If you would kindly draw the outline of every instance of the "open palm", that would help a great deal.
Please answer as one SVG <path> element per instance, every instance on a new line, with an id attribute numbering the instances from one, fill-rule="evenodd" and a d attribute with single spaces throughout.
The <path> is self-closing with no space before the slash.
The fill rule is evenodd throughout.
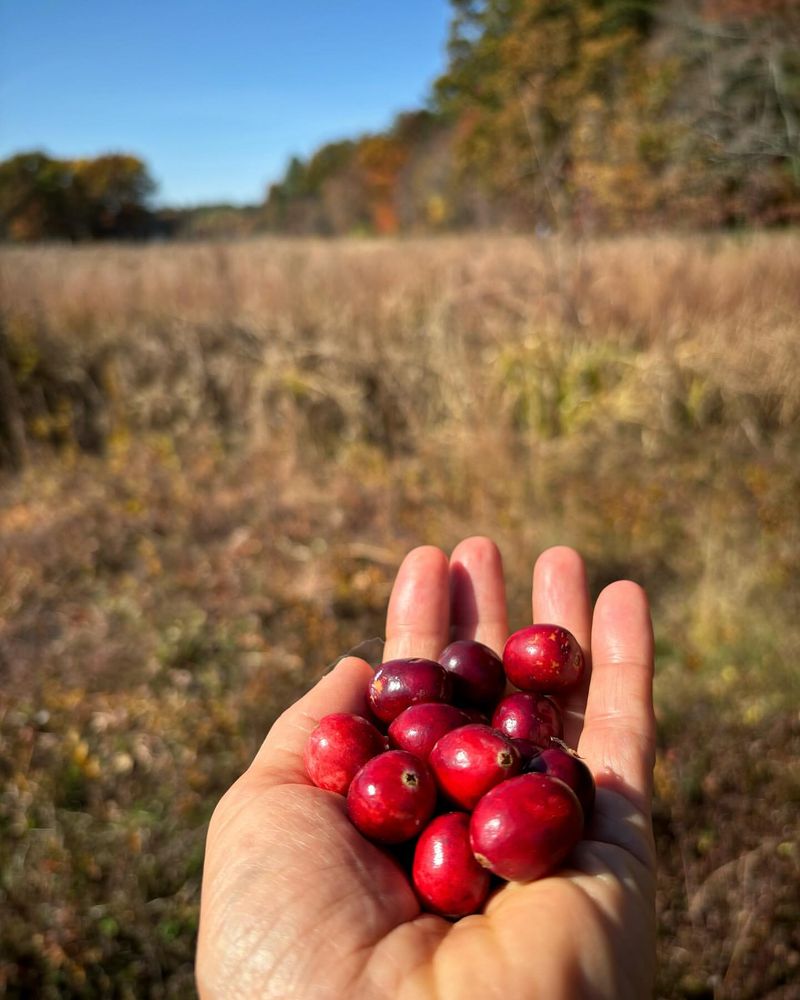
<path id="1" fill-rule="evenodd" d="M 636 584 L 620 581 L 603 590 L 592 613 L 582 560 L 572 549 L 553 548 L 536 562 L 533 580 L 533 620 L 564 625 L 578 638 L 592 667 L 583 686 L 565 705 L 566 740 L 588 761 L 598 786 L 595 814 L 588 833 L 558 874 L 529 884 L 507 884 L 489 900 L 484 912 L 453 923 L 422 911 L 405 875 L 388 853 L 366 841 L 348 821 L 343 797 L 311 786 L 301 760 L 306 739 L 323 714 L 366 711 L 365 694 L 373 670 L 363 661 L 350 656 L 277 720 L 250 768 L 224 796 L 211 819 L 204 872 L 197 973 L 201 997 L 328 998 L 607 998 L 641 1000 L 650 995 L 654 958 L 654 856 L 650 819 L 654 729 L 652 705 L 652 634 L 646 597 Z M 440 550 L 426 546 L 411 552 L 400 569 L 389 604 L 385 657 L 436 656 L 451 638 L 475 638 L 500 651 L 509 631 L 500 553 L 488 539 L 471 538 L 459 544 L 449 561 Z"/>

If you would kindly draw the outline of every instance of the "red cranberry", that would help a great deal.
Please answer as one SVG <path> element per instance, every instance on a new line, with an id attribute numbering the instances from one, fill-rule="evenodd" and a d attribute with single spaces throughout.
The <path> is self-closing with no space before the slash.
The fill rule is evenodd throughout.
<path id="1" fill-rule="evenodd" d="M 428 703 L 409 706 L 389 726 L 388 734 L 392 745 L 413 754 L 422 760 L 427 760 L 436 742 L 448 731 L 468 724 L 469 720 L 465 713 L 451 705 L 439 703 Z"/>
<path id="2" fill-rule="evenodd" d="M 452 812 L 437 817 L 430 822 L 417 841 L 412 870 L 413 884 L 426 909 L 447 917 L 458 918 L 478 911 L 488 895 L 491 879 L 490 873 L 476 861 L 469 844 L 469 817 L 466 813 Z"/>
<path id="3" fill-rule="evenodd" d="M 543 749 L 527 763 L 526 770 L 531 772 L 545 774 L 560 779 L 574 791 L 583 809 L 585 823 L 588 823 L 593 810 L 595 797 L 595 784 L 593 776 L 587 764 L 562 741 L 554 739 L 549 747 Z"/>
<path id="4" fill-rule="evenodd" d="M 449 644 L 439 657 L 439 661 L 452 677 L 454 701 L 460 705 L 491 708 L 503 694 L 506 680 L 501 659 L 494 651 L 484 644 L 471 640 L 459 640 Z"/>
<path id="5" fill-rule="evenodd" d="M 369 760 L 386 749 L 386 739 L 370 722 L 360 716 L 344 713 L 334 713 L 323 717 L 310 735 L 304 751 L 304 761 L 307 774 L 317 787 L 345 795 L 356 772 Z"/>
<path id="6" fill-rule="evenodd" d="M 500 782 L 521 771 L 521 762 L 519 753 L 508 738 L 487 726 L 472 724 L 453 730 L 441 737 L 430 754 L 429 763 L 441 790 L 454 802 L 466 809 L 471 810 L 483 795 Z"/>
<path id="7" fill-rule="evenodd" d="M 396 844 L 413 837 L 421 830 L 434 811 L 437 787 L 425 763 L 405 751 L 393 750 L 381 754 L 367 762 L 353 778 L 347 796 L 347 810 L 352 823 L 367 837 L 383 844 Z"/>
<path id="8" fill-rule="evenodd" d="M 547 746 L 551 737 L 562 738 L 563 732 L 561 710 L 553 700 L 545 696 L 522 692 L 516 692 L 507 696 L 498 704 L 492 719 L 492 726 L 512 739 L 523 739 L 543 747 Z"/>
<path id="9" fill-rule="evenodd" d="M 438 662 L 422 658 L 388 660 L 376 672 L 369 686 L 368 693 L 369 705 L 376 717 L 386 723 L 390 723 L 405 709 L 414 704 L 433 702 L 448 702 L 451 692 L 451 683 L 448 674 Z"/>
<path id="10" fill-rule="evenodd" d="M 507 880 L 528 881 L 542 877 L 557 868 L 580 839 L 583 826 L 583 816 L 580 804 L 573 791 L 560 780 L 541 774 L 525 774 L 501 783 L 483 797 L 474 810 L 470 823 L 470 842 L 477 861 L 495 874 Z"/>
<path id="11" fill-rule="evenodd" d="M 559 693 L 569 690 L 579 682 L 584 670 L 584 658 L 578 642 L 567 629 L 557 625 L 541 624 L 528 627 L 513 633 L 506 643 L 503 655 L 503 663 L 507 677 L 515 686 L 524 690 L 542 693 Z"/>

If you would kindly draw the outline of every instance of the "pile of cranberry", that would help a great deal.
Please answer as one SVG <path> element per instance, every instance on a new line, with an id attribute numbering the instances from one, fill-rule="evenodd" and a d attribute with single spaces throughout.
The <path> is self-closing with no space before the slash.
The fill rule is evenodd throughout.
<path id="1" fill-rule="evenodd" d="M 594 782 L 588 766 L 563 743 L 562 709 L 554 698 L 578 686 L 585 667 L 580 646 L 569 631 L 556 625 L 534 625 L 514 633 L 506 643 L 502 659 L 484 644 L 468 640 L 452 642 L 436 661 L 420 658 L 386 661 L 376 672 L 368 688 L 368 703 L 375 720 L 341 712 L 324 717 L 310 736 L 305 753 L 306 771 L 315 786 L 347 796 L 348 818 L 365 837 L 380 845 L 404 844 L 416 837 L 410 878 L 425 909 L 454 919 L 480 910 L 488 896 L 493 876 L 512 881 L 531 881 L 554 871 L 580 839 L 594 805 Z M 520 690 L 506 695 L 507 681 Z"/>

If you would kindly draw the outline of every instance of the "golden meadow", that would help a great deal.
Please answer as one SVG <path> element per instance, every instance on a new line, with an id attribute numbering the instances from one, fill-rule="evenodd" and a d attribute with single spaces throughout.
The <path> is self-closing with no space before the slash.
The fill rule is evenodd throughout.
<path id="1" fill-rule="evenodd" d="M 650 592 L 656 627 L 660 738 L 655 819 L 661 859 L 659 996 L 789 998 L 800 977 L 800 911 L 790 888 L 800 876 L 798 666 L 800 627 L 800 235 L 790 232 L 733 236 L 632 236 L 586 242 L 495 236 L 387 241 L 259 240 L 224 243 L 1 249 L 0 258 L 1 362 L 14 387 L 5 400 L 0 497 L 0 909 L 0 984 L 11 996 L 189 996 L 205 823 L 216 799 L 249 760 L 273 717 L 344 651 L 379 634 L 393 573 L 407 548 L 423 542 L 449 547 L 466 534 L 491 534 L 505 554 L 513 628 L 527 621 L 531 562 L 550 543 L 574 544 L 587 558 L 593 590 L 622 575 L 639 580 Z"/>

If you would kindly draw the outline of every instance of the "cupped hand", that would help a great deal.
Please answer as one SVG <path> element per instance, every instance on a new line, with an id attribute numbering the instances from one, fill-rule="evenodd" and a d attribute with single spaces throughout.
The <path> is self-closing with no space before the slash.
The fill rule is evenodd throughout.
<path id="1" fill-rule="evenodd" d="M 653 640 L 647 601 L 642 588 L 625 580 L 606 587 L 591 610 L 583 562 L 574 550 L 558 547 L 541 554 L 533 573 L 533 620 L 565 625 L 579 639 L 590 667 L 583 685 L 565 704 L 566 739 L 591 766 L 598 788 L 594 817 L 587 833 L 559 873 L 528 884 L 506 884 L 491 897 L 483 912 L 454 922 L 423 912 L 404 874 L 388 853 L 365 840 L 347 819 L 344 797 L 313 787 L 304 773 L 302 748 L 319 719 L 330 712 L 366 713 L 365 692 L 373 670 L 362 660 L 348 657 L 276 721 L 250 768 L 223 797 L 211 820 L 204 871 L 196 976 L 202 998 L 428 998 L 484 998 L 488 1000 L 603 998 L 642 1000 L 651 995 L 654 960 L 654 852 L 650 815 L 654 738 L 652 698 Z M 412 550 L 401 567 L 390 597 L 384 657 L 437 656 L 452 638 L 475 638 L 501 652 L 508 630 L 502 563 L 496 546 L 485 538 L 462 541 L 450 559 L 432 546 Z"/>

